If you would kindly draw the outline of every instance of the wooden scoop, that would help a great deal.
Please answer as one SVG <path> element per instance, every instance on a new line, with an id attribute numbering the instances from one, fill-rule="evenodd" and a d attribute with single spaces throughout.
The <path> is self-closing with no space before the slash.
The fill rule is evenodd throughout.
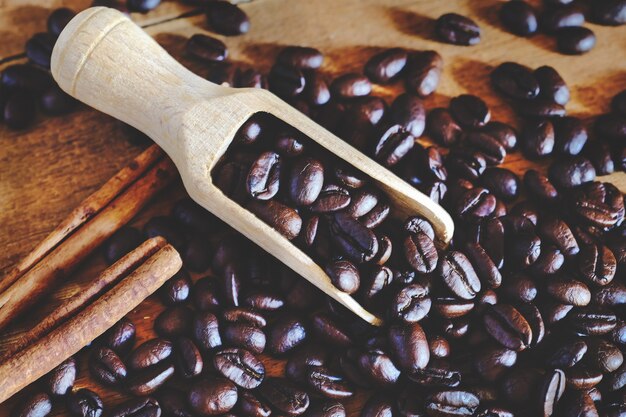
<path id="1" fill-rule="evenodd" d="M 447 212 L 413 187 L 266 90 L 258 89 L 234 89 L 216 85 L 192 73 L 169 55 L 146 33 L 120 12 L 105 7 L 94 7 L 79 13 L 67 26 L 58 38 L 52 54 L 51 71 L 59 86 L 72 96 L 99 110 L 125 122 L 145 133 L 161 146 L 177 166 L 187 191 L 196 202 L 220 218 L 360 317 L 374 325 L 381 325 L 381 320 L 367 311 L 348 295 L 336 289 L 324 271 L 307 255 L 272 228 L 225 195 L 212 183 L 211 170 L 225 152 L 240 126 L 256 112 L 267 112 L 293 126 L 321 146 L 366 174 L 389 196 L 394 213 L 401 217 L 419 214 L 433 223 L 439 247 L 445 247 L 452 237 L 454 224 Z"/>

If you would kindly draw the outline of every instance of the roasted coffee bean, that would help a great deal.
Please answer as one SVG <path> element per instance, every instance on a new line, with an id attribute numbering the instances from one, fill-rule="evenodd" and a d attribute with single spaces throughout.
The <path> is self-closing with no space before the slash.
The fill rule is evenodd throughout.
<path id="1" fill-rule="evenodd" d="M 246 389 L 253 389 L 259 386 L 263 381 L 265 374 L 265 368 L 260 360 L 247 350 L 235 348 L 223 349 L 215 353 L 213 359 L 213 363 L 216 369 L 225 377 L 229 379 L 237 385 Z"/>
<path id="2" fill-rule="evenodd" d="M 557 41 L 557 46 L 560 52 L 567 54 L 583 54 L 590 51 L 596 45 L 596 37 L 593 31 L 585 27 L 579 26 L 572 26 L 559 29 L 556 35 Z"/>
<path id="3" fill-rule="evenodd" d="M 592 290 L 592 299 L 591 303 L 600 307 L 605 306 L 617 306 L 626 304 L 626 285 L 616 281 L 603 287 Z"/>
<path id="4" fill-rule="evenodd" d="M 347 347 L 353 344 L 350 334 L 347 329 L 345 329 L 335 320 L 330 315 L 320 312 L 313 315 L 311 322 L 313 331 L 317 337 L 335 346 Z"/>
<path id="5" fill-rule="evenodd" d="M 271 291 L 255 291 L 247 295 L 244 300 L 244 304 L 255 309 L 263 311 L 275 311 L 281 309 L 285 304 L 285 300 L 279 295 Z"/>
<path id="6" fill-rule="evenodd" d="M 395 165 L 414 147 L 414 137 L 408 132 L 403 129 L 399 124 L 396 124 L 383 131 L 375 146 L 374 153 L 375 158 L 388 168 Z"/>
<path id="7" fill-rule="evenodd" d="M 307 336 L 307 330 L 304 323 L 299 319 L 294 317 L 284 316 L 273 323 L 269 331 L 268 340 L 268 347 L 271 354 L 280 355 L 287 353 L 303 343 Z"/>
<path id="8" fill-rule="evenodd" d="M 183 305 L 175 305 L 164 310 L 156 319 L 154 323 L 154 329 L 159 336 L 166 337 L 175 337 L 189 333 L 191 327 L 193 315 L 193 311 L 189 308 Z"/>
<path id="9" fill-rule="evenodd" d="M 490 215 L 494 212 L 496 204 L 496 198 L 486 189 L 481 187 L 477 187 L 464 191 L 459 197 L 454 208 L 454 213 L 461 219 L 475 222 Z"/>
<path id="10" fill-rule="evenodd" d="M 626 116 L 626 90 L 624 90 L 614 96 L 611 102 L 611 107 L 614 112 L 623 115 L 621 116 Z M 626 11 L 626 6 L 625 9 Z"/>
<path id="11" fill-rule="evenodd" d="M 373 232 L 365 226 L 345 213 L 340 212 L 333 215 L 330 226 L 331 233 L 331 237 L 338 247 L 350 258 L 357 263 L 361 263 L 369 261 L 375 256 L 378 251 L 378 240 Z"/>
<path id="12" fill-rule="evenodd" d="M 314 417 L 346 417 L 347 413 L 343 404 L 337 401 L 332 401 L 328 401 L 318 402 L 313 403 L 310 407 L 307 412 L 307 416 Z"/>
<path id="13" fill-rule="evenodd" d="M 354 393 L 348 383 L 341 376 L 322 366 L 309 366 L 305 372 L 304 378 L 308 386 L 309 387 L 318 394 L 328 398 L 339 399 L 351 397 Z"/>
<path id="14" fill-rule="evenodd" d="M 491 114 L 489 109 L 483 100 L 476 96 L 467 94 L 463 94 L 452 99 L 450 103 L 450 112 L 461 125 L 474 128 L 483 126 L 490 120 Z"/>
<path id="15" fill-rule="evenodd" d="M 224 310 L 222 313 L 222 317 L 226 322 L 235 323 L 241 323 L 254 325 L 255 327 L 262 328 L 266 326 L 267 322 L 264 316 L 260 313 L 251 308 L 247 307 L 234 307 Z"/>
<path id="16" fill-rule="evenodd" d="M 421 273 L 429 273 L 434 271 L 437 266 L 438 260 L 438 254 L 433 241 L 429 236 L 421 232 L 411 233 L 405 238 L 403 247 L 406 260 L 415 270 Z"/>
<path id="17" fill-rule="evenodd" d="M 291 198 L 296 205 L 310 205 L 317 199 L 322 189 L 324 180 L 324 169 L 322 164 L 317 160 L 310 158 L 304 158 L 296 161 L 292 166 L 290 170 L 289 190 Z"/>
<path id="18" fill-rule="evenodd" d="M 587 307 L 585 308 L 575 309 L 567 315 L 567 320 L 570 326 L 576 333 L 588 336 L 603 335 L 612 331 L 617 326 L 617 318 L 614 313 L 593 307 Z"/>
<path id="19" fill-rule="evenodd" d="M 439 275 L 447 287 L 458 297 L 465 300 L 472 300 L 481 289 L 481 284 L 472 265 L 465 255 L 457 251 L 449 251 L 440 261 L 437 270 Z"/>
<path id="20" fill-rule="evenodd" d="M 305 373 L 308 368 L 312 366 L 321 366 L 325 365 L 327 359 L 328 353 L 323 346 L 317 345 L 307 345 L 297 350 L 296 350 L 294 354 L 290 356 L 286 364 L 285 371 L 286 376 L 295 381 L 303 382 L 305 377 Z"/>
<path id="21" fill-rule="evenodd" d="M 369 397 L 369 398 L 361 410 L 360 417 L 392 417 L 394 412 L 392 400 L 387 396 L 381 393 L 377 393 Z"/>
<path id="22" fill-rule="evenodd" d="M 428 396 L 425 400 L 425 404 L 427 415 L 435 417 L 454 416 L 473 416 L 481 401 L 476 396 L 468 391 L 439 391 Z"/>
<path id="23" fill-rule="evenodd" d="M 221 337 L 219 332 L 218 321 L 215 315 L 209 312 L 197 312 L 192 323 L 192 331 L 193 337 L 199 348 L 205 351 L 208 351 L 222 345 Z"/>
<path id="24" fill-rule="evenodd" d="M 439 84 L 441 76 L 443 72 L 443 59 L 440 54 L 435 51 L 430 50 L 426 51 L 415 51 L 410 53 L 408 57 L 405 73 L 405 84 L 408 93 L 414 93 L 421 97 L 425 97 L 430 95 L 435 92 Z"/>
<path id="25" fill-rule="evenodd" d="M 186 242 L 186 238 L 180 229 L 179 225 L 176 224 L 173 218 L 165 216 L 158 216 L 152 218 L 145 224 L 143 229 L 144 235 L 148 238 L 159 236 L 164 238 L 181 252 L 185 248 Z"/>
<path id="26" fill-rule="evenodd" d="M 49 33 L 53 35 L 58 37 L 69 21 L 74 17 L 76 13 L 72 10 L 68 8 L 58 8 L 53 11 L 48 17 L 47 22 L 47 29 Z"/>
<path id="27" fill-rule="evenodd" d="M 230 345 L 243 348 L 251 351 L 255 353 L 262 353 L 265 348 L 267 339 L 264 332 L 259 328 L 252 324 L 248 324 L 241 322 L 236 323 L 229 323 L 224 326 L 223 333 L 224 342 Z"/>
<path id="28" fill-rule="evenodd" d="M 542 26 L 543 30 L 549 33 L 558 33 L 559 30 L 566 27 L 577 27 L 582 26 L 585 22 L 585 17 L 583 11 L 575 5 L 567 5 L 567 6 L 548 8 L 545 11 L 542 16 Z"/>
<path id="29" fill-rule="evenodd" d="M 429 135 L 436 141 L 442 145 L 449 146 L 459 141 L 462 135 L 462 129 L 456 122 L 448 110 L 441 108 L 437 108 L 430 111 L 427 118 L 427 130 Z"/>
<path id="30" fill-rule="evenodd" d="M 277 201 L 271 200 L 263 202 L 255 200 L 248 203 L 245 207 L 289 240 L 293 240 L 299 235 L 302 225 L 302 219 L 296 210 Z"/>
<path id="31" fill-rule="evenodd" d="M 580 156 L 558 159 L 553 162 L 549 169 L 549 178 L 557 187 L 568 188 L 574 187 L 594 180 L 596 173 L 594 168 L 588 159 Z"/>
<path id="32" fill-rule="evenodd" d="M 441 16 L 437 19 L 436 24 L 435 31 L 437 35 L 442 41 L 453 44 L 469 46 L 470 45 L 474 45 L 480 42 L 481 31 L 479 27 L 474 21 L 467 17 L 454 13 L 449 13 Z"/>
<path id="33" fill-rule="evenodd" d="M 520 182 L 518 177 L 510 170 L 503 168 L 487 168 L 481 177 L 481 181 L 486 188 L 497 197 L 508 202 L 515 200 L 519 194 Z"/>
<path id="34" fill-rule="evenodd" d="M 371 83 L 368 78 L 360 74 L 354 73 L 347 73 L 336 78 L 330 85 L 330 89 L 333 96 L 339 98 L 350 98 L 370 95 L 371 90 Z"/>
<path id="35" fill-rule="evenodd" d="M 368 378 L 374 385 L 383 387 L 395 384 L 400 376 L 400 372 L 387 354 L 380 350 L 375 349 L 362 352 L 357 356 L 358 368 L 366 378 Z"/>
<path id="36" fill-rule="evenodd" d="M 206 79 L 211 82 L 218 85 L 230 87 L 235 87 L 235 77 L 236 69 L 234 65 L 227 62 L 223 61 L 221 62 L 215 62 L 208 65 L 208 73 Z"/>
<path id="37" fill-rule="evenodd" d="M 557 404 L 561 398 L 565 390 L 566 384 L 565 375 L 563 371 L 559 369 L 555 369 L 546 373 L 540 386 L 538 400 L 539 409 L 542 416 L 551 416 L 556 410 Z"/>
<path id="38" fill-rule="evenodd" d="M 554 202 L 559 195 L 557 190 L 547 177 L 535 170 L 532 169 L 527 171 L 524 176 L 524 183 L 528 191 L 534 196 L 539 197 L 542 201 Z"/>
<path id="39" fill-rule="evenodd" d="M 250 391 L 243 390 L 239 390 L 238 395 L 238 401 L 236 406 L 236 410 L 245 416 L 250 417 L 268 417 L 271 415 L 272 411 L 270 407 L 258 398 Z"/>
<path id="40" fill-rule="evenodd" d="M 565 82 L 558 72 L 553 67 L 547 66 L 541 66 L 534 71 L 534 75 L 540 86 L 540 92 L 539 96 L 544 99 L 549 100 L 555 103 L 563 106 L 569 102 L 570 98 L 570 92 Z"/>
<path id="41" fill-rule="evenodd" d="M 260 200 L 268 200 L 274 197 L 278 191 L 279 187 L 280 171 L 281 164 L 279 155 L 274 152 L 263 152 L 252 165 L 248 174 L 246 184 L 247 191 L 251 197 Z"/>
<path id="42" fill-rule="evenodd" d="M 516 107 L 518 114 L 529 119 L 539 119 L 561 117 L 566 116 L 566 111 L 565 106 L 555 103 L 551 100 L 540 98 L 528 101 L 519 101 Z"/>
<path id="43" fill-rule="evenodd" d="M 108 264 L 112 264 L 134 249 L 142 243 L 143 237 L 140 231 L 131 227 L 123 227 L 114 233 L 104 244 L 103 249 L 104 257 Z"/>
<path id="44" fill-rule="evenodd" d="M 197 235 L 191 237 L 188 241 L 185 249 L 182 255 L 184 263 L 189 270 L 196 272 L 201 272 L 206 270 L 211 265 L 211 257 L 209 256 L 210 248 L 206 238 Z"/>
<path id="45" fill-rule="evenodd" d="M 127 0 L 126 4 L 129 10 L 135 12 L 146 13 L 156 8 L 161 2 L 161 0 Z"/>
<path id="46" fill-rule="evenodd" d="M 85 388 L 83 388 L 71 394 L 70 394 L 67 400 L 67 408 L 70 414 L 77 417 L 100 417 L 103 412 L 103 403 L 100 397 L 94 392 Z"/>
<path id="47" fill-rule="evenodd" d="M 143 398 L 131 399 L 111 409 L 107 416 L 114 417 L 160 417 L 161 413 L 161 405 L 154 399 L 149 397 Z"/>
<path id="48" fill-rule="evenodd" d="M 77 365 L 74 358 L 70 357 L 55 368 L 46 376 L 46 387 L 48 392 L 54 396 L 63 396 L 71 392 L 72 388 L 73 388 L 77 373 Z"/>
<path id="49" fill-rule="evenodd" d="M 556 368 L 562 368 L 566 369 L 572 367 L 582 360 L 587 351 L 587 345 L 584 340 L 577 338 L 573 338 L 569 337 L 563 341 L 559 341 L 559 343 L 553 352 L 547 357 L 546 362 L 549 366 Z"/>
<path id="50" fill-rule="evenodd" d="M 622 25 L 626 23 L 626 3 L 622 0 L 607 0 L 609 1 L 595 2 L 591 5 L 591 16 L 594 21 L 600 24 L 614 26 Z"/>
<path id="51" fill-rule="evenodd" d="M 502 93 L 510 98 L 519 99 L 531 99 L 537 97 L 540 91 L 540 86 L 538 81 L 533 73 L 528 67 L 512 62 L 505 62 L 494 69 L 491 74 L 491 80 L 494 86 Z M 522 4 L 526 5 L 526 3 L 518 1 L 513 1 L 505 4 L 511 5 L 516 4 Z"/>
<path id="52" fill-rule="evenodd" d="M 533 7 L 524 1 L 510 1 L 502 4 L 502 5 L 499 11 L 499 18 L 503 25 L 511 32 L 520 36 L 529 36 L 535 34 L 538 29 L 538 23 L 537 14 Z"/>
<path id="53" fill-rule="evenodd" d="M 91 355 L 89 362 L 89 368 L 92 376 L 99 382 L 106 385 L 114 385 L 122 382 L 127 377 L 127 370 L 125 365 L 121 358 L 112 350 L 106 347 L 97 348 Z"/>
<path id="54" fill-rule="evenodd" d="M 15 89 L 8 97 L 4 106 L 3 117 L 5 124 L 12 129 L 24 129 L 30 126 L 34 120 L 36 115 L 36 104 L 33 95 L 27 90 L 19 89 Z"/>
<path id="55" fill-rule="evenodd" d="M 181 417 L 193 417 L 193 414 L 187 402 L 186 393 L 177 389 L 170 387 L 167 389 L 163 390 L 158 393 L 158 400 L 163 412 L 164 416 Z"/>
<path id="56" fill-rule="evenodd" d="M 198 280 L 194 285 L 192 293 L 192 297 L 196 308 L 201 311 L 216 311 L 220 306 L 220 302 L 215 285 L 216 277 L 205 277 Z"/>
<path id="57" fill-rule="evenodd" d="M 587 342 L 588 350 L 588 354 L 585 359 L 588 364 L 605 374 L 615 372 L 624 362 L 624 358 L 622 353 L 617 346 L 605 340 L 597 338 L 590 338 Z"/>
<path id="58" fill-rule="evenodd" d="M 110 348 L 119 354 L 123 354 L 129 351 L 134 346 L 136 335 L 135 325 L 127 318 L 123 318 L 119 321 L 104 334 L 102 341 L 104 345 Z"/>
<path id="59" fill-rule="evenodd" d="M 530 120 L 526 122 L 521 139 L 522 148 L 526 156 L 531 159 L 543 157 L 552 153 L 555 145 L 555 134 L 552 122 L 548 120 Z"/>
<path id="60" fill-rule="evenodd" d="M 304 90 L 305 84 L 305 79 L 301 70 L 293 67 L 276 64 L 272 68 L 268 76 L 268 79 L 270 90 L 283 97 L 293 97 L 299 94 Z"/>
<path id="61" fill-rule="evenodd" d="M 480 350 L 475 356 L 473 362 L 473 367 L 480 377 L 489 382 L 495 382 L 517 363 L 517 354 L 515 351 L 497 346 L 487 346 L 480 349 Z"/>
<path id="62" fill-rule="evenodd" d="M 31 395 L 24 401 L 18 404 L 12 411 L 10 415 L 16 417 L 44 417 L 50 414 L 52 410 L 52 399 L 45 393 L 38 393 Z"/>
<path id="63" fill-rule="evenodd" d="M 502 286 L 502 294 L 513 300 L 517 300 L 523 302 L 531 302 L 537 297 L 538 291 L 536 284 L 528 275 L 521 273 L 515 273 L 505 280 Z"/>
<path id="64" fill-rule="evenodd" d="M 607 143 L 597 143 L 597 142 L 592 145 L 591 143 L 585 147 L 585 154 L 593 165 L 598 175 L 609 175 L 615 171 L 615 166 L 611 149 Z"/>
<path id="65" fill-rule="evenodd" d="M 429 289 L 419 284 L 409 284 L 397 292 L 392 300 L 390 314 L 394 317 L 398 318 L 407 323 L 416 323 L 425 317 L 431 309 L 432 302 L 429 296 Z"/>
<path id="66" fill-rule="evenodd" d="M 416 96 L 408 93 L 404 93 L 396 97 L 390 108 L 390 115 L 392 123 L 398 124 L 404 130 L 415 138 L 421 137 L 425 129 L 426 119 L 426 114 L 424 105 L 422 100 Z"/>
<path id="67" fill-rule="evenodd" d="M 481 281 L 487 283 L 490 288 L 498 288 L 502 282 L 502 275 L 485 249 L 479 243 L 473 242 L 468 242 L 464 247 L 464 252 L 470 261 Z"/>
<path id="68" fill-rule="evenodd" d="M 321 52 L 315 48 L 299 46 L 289 46 L 282 49 L 275 59 L 281 65 L 302 69 L 318 69 L 322 64 L 323 60 L 323 56 Z"/>
<path id="69" fill-rule="evenodd" d="M 352 295 L 358 290 L 360 283 L 360 276 L 356 267 L 352 262 L 345 260 L 336 260 L 327 265 L 325 269 L 333 284 L 340 290 Z"/>
<path id="70" fill-rule="evenodd" d="M 57 84 L 51 86 L 43 92 L 39 100 L 40 109 L 47 115 L 54 116 L 64 115 L 73 111 L 78 106 L 78 101 L 63 91 Z"/>
<path id="71" fill-rule="evenodd" d="M 474 309 L 475 304 L 470 301 L 461 301 L 454 297 L 438 297 L 434 300 L 433 305 L 434 310 L 442 317 L 448 319 L 452 319 L 464 316 Z"/>
<path id="72" fill-rule="evenodd" d="M 168 360 L 171 357 L 173 346 L 170 341 L 165 339 L 155 338 L 156 339 L 151 339 L 138 346 L 130 355 L 128 359 L 128 365 L 133 370 L 140 370 L 148 368 Z"/>
<path id="73" fill-rule="evenodd" d="M 233 262 L 225 265 L 222 272 L 220 281 L 223 299 L 227 305 L 234 306 L 239 306 L 240 304 L 241 271 L 239 266 Z"/>
<path id="74" fill-rule="evenodd" d="M 212 29 L 221 34 L 229 36 L 244 34 L 248 32 L 250 27 L 250 22 L 248 17 L 244 11 L 237 6 L 226 1 L 219 1 L 210 2 L 205 4 L 205 10 L 208 22 Z"/>
<path id="75" fill-rule="evenodd" d="M 403 324 L 391 326 L 388 331 L 388 336 L 391 353 L 399 367 L 409 372 L 426 367 L 430 359 L 430 352 L 426 336 L 421 326 L 417 323 Z"/>
<path id="76" fill-rule="evenodd" d="M 481 132 L 490 136 L 495 139 L 507 150 L 511 150 L 515 148 L 517 143 L 517 133 L 513 127 L 507 124 L 500 122 L 494 121 L 488 123 L 480 129 Z"/>
<path id="77" fill-rule="evenodd" d="M 526 349 L 531 344 L 533 336 L 531 327 L 528 322 L 517 309 L 510 305 L 504 304 L 498 304 L 488 308 L 485 312 L 483 318 L 486 330 L 498 343 L 512 350 L 519 351 Z"/>
<path id="78" fill-rule="evenodd" d="M 502 144 L 495 138 L 487 134 L 479 132 L 472 132 L 465 135 L 465 142 L 472 148 L 480 152 L 483 156 L 489 165 L 497 165 L 503 162 L 506 155 L 506 150 Z"/>
<path id="79" fill-rule="evenodd" d="M 532 266 L 532 270 L 541 274 L 548 275 L 554 274 L 559 271 L 565 262 L 565 258 L 562 252 L 558 248 L 551 246 L 545 246 L 541 248 L 541 253 L 540 255 Z"/>
<path id="80" fill-rule="evenodd" d="M 236 404 L 238 397 L 238 392 L 236 387 L 232 382 L 227 379 L 219 377 L 209 377 L 195 382 L 191 387 L 188 393 L 188 401 L 193 412 L 203 416 L 207 416 L 223 414 L 231 410 Z"/>
<path id="81" fill-rule="evenodd" d="M 192 340 L 186 337 L 181 337 L 174 343 L 174 360 L 177 373 L 184 378 L 191 378 L 200 374 L 203 368 L 203 360 L 200 352 Z"/>
<path id="82" fill-rule="evenodd" d="M 163 303 L 167 305 L 172 305 L 186 301 L 189 297 L 191 291 L 191 287 L 193 284 L 189 275 L 185 270 L 181 270 L 164 284 L 159 291 Z"/>
<path id="83" fill-rule="evenodd" d="M 303 95 L 310 105 L 319 106 L 326 104 L 331 99 L 330 91 L 328 86 L 322 75 L 315 71 L 308 71 L 304 73 L 305 79 L 305 88 L 303 91 Z"/>
<path id="84" fill-rule="evenodd" d="M 217 62 L 224 61 L 227 57 L 227 49 L 225 44 L 217 38 L 202 34 L 195 34 L 186 42 L 186 49 L 188 54 L 195 58 L 208 62 Z"/>
<path id="85" fill-rule="evenodd" d="M 431 240 L 435 240 L 435 232 L 433 227 L 429 221 L 421 217 L 417 216 L 407 217 L 403 225 L 403 228 L 406 232 L 416 234 L 421 232 L 427 235 Z"/>
<path id="86" fill-rule="evenodd" d="M 341 210 L 347 207 L 351 201 L 351 197 L 349 192 L 347 189 L 331 184 L 330 184 L 323 187 L 316 201 L 311 207 L 312 211 L 320 213 L 327 213 Z"/>
<path id="87" fill-rule="evenodd" d="M 584 363 L 580 363 L 575 366 L 567 370 L 566 369 L 567 384 L 572 388 L 579 390 L 588 390 L 598 385 L 603 378 L 602 372 Z"/>
<path id="88" fill-rule="evenodd" d="M 56 36 L 46 32 L 42 32 L 34 35 L 27 41 L 25 47 L 26 55 L 30 61 L 44 68 L 50 68 L 50 62 L 52 51 L 56 41 Z"/>
<path id="89" fill-rule="evenodd" d="M 560 401 L 558 409 L 560 415 L 569 416 L 599 417 L 599 414 L 593 401 L 589 395 L 583 391 L 569 389 Z"/>
<path id="90" fill-rule="evenodd" d="M 555 119 L 553 122 L 555 138 L 555 151 L 567 155 L 576 155 L 581 152 L 587 140 L 588 136 L 587 131 L 580 119 L 575 117 L 565 117 Z"/>
<path id="91" fill-rule="evenodd" d="M 366 63 L 364 69 L 364 74 L 373 82 L 380 84 L 385 84 L 390 82 L 397 78 L 404 69 L 407 63 L 408 54 L 406 50 L 401 48 L 392 48 L 381 52 L 371 57 Z"/>
<path id="92" fill-rule="evenodd" d="M 24 90 L 29 91 L 35 94 L 39 94 L 44 91 L 54 83 L 49 73 L 42 69 L 29 64 L 16 64 L 5 68 L 2 73 L 1 84 L 9 90 Z"/>
<path id="93" fill-rule="evenodd" d="M 626 137 L 626 117 L 612 113 L 601 115 L 595 120 L 594 129 L 599 136 L 606 139 L 610 142 L 617 144 L 624 140 Z"/>
<path id="94" fill-rule="evenodd" d="M 282 413 L 292 416 L 297 416 L 303 414 L 309 406 L 310 402 L 308 394 L 292 385 L 287 379 L 275 378 L 270 378 L 260 387 L 259 391 L 263 398 L 267 401 L 277 410 Z"/>
<path id="95" fill-rule="evenodd" d="M 542 239 L 555 245 L 567 256 L 572 256 L 577 255 L 580 249 L 575 237 L 567 224 L 562 220 L 556 217 L 544 217 L 539 223 L 537 230 Z"/>
<path id="96" fill-rule="evenodd" d="M 608 247 L 600 245 L 584 245 L 577 258 L 578 270 L 583 278 L 594 284 L 601 285 L 607 285 L 612 281 L 615 275 L 617 267 L 617 261 L 613 253 Z"/>

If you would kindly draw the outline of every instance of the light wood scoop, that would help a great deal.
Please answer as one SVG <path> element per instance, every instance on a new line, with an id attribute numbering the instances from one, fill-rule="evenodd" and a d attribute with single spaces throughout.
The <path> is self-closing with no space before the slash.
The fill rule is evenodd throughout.
<path id="1" fill-rule="evenodd" d="M 351 297 L 335 288 L 326 274 L 312 259 L 272 228 L 225 195 L 212 183 L 211 170 L 225 152 L 239 127 L 256 112 L 268 112 L 294 127 L 323 147 L 368 175 L 389 197 L 394 213 L 401 217 L 419 214 L 433 223 L 439 247 L 445 247 L 452 237 L 454 224 L 447 212 L 413 187 L 266 90 L 258 89 L 234 89 L 216 85 L 192 73 L 174 59 L 146 33 L 120 12 L 105 7 L 94 7 L 79 13 L 62 32 L 53 50 L 51 68 L 53 76 L 63 90 L 75 98 L 144 132 L 163 148 L 177 166 L 187 191 L 195 201 L 230 225 L 330 296 L 368 322 L 379 326 L 381 320 L 367 311 Z"/>

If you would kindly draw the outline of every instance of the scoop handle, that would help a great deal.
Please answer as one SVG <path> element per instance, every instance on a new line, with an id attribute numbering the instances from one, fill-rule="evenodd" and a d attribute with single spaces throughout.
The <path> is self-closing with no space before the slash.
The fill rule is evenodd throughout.
<path id="1" fill-rule="evenodd" d="M 51 60 L 51 70 L 53 77 L 65 92 L 88 105 L 127 123 L 147 134 L 154 140 L 173 158 L 178 151 L 176 139 L 185 111 L 199 102 L 215 96 L 225 94 L 228 89 L 204 80 L 185 68 L 165 51 L 155 40 L 123 14 L 116 10 L 104 7 L 93 7 L 83 11 L 73 18 L 61 33 L 54 47 Z"/>

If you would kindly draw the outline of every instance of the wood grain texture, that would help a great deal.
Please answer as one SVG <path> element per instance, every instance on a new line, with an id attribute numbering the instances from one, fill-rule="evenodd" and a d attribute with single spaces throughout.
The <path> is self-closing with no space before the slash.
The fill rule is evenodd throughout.
<path id="1" fill-rule="evenodd" d="M 504 32 L 497 19 L 498 0 L 341 0 L 298 1 L 274 0 L 255 0 L 242 6 L 250 16 L 252 24 L 249 35 L 231 38 L 219 37 L 229 46 L 230 59 L 268 71 L 275 55 L 282 45 L 297 44 L 319 47 L 327 57 L 322 69 L 329 77 L 342 71 L 360 71 L 365 61 L 380 48 L 400 46 L 415 49 L 437 49 L 445 59 L 444 77 L 436 94 L 426 100 L 427 109 L 447 105 L 451 97 L 470 90 L 484 98 L 491 108 L 493 119 L 517 123 L 508 104 L 491 89 L 488 79 L 490 69 L 502 62 L 512 60 L 531 66 L 552 65 L 562 74 L 572 90 L 572 100 L 567 107 L 570 113 L 587 119 L 608 110 L 610 97 L 626 87 L 626 56 L 626 27 L 610 28 L 589 24 L 599 38 L 596 48 L 584 56 L 564 56 L 555 52 L 555 40 L 542 34 L 527 40 Z M 4 273 L 49 232 L 82 200 L 140 152 L 140 148 L 127 142 L 128 135 L 118 122 L 109 117 L 83 107 L 72 115 L 60 118 L 42 118 L 36 126 L 24 132 L 13 132 L 0 125 L 0 248 L 0 274 Z M 478 46 L 468 48 L 442 44 L 432 39 L 433 19 L 450 10 L 473 17 L 483 28 L 483 40 Z M 203 15 L 184 19 L 177 19 L 149 27 L 148 32 L 185 65 L 203 75 L 207 69 L 184 56 L 184 42 L 192 33 L 207 32 Z M 75 275 L 74 280 L 53 293 L 52 300 L 58 301 L 80 290 L 80 285 L 105 268 L 100 255 L 94 255 Z M 138 327 L 140 342 L 153 336 L 151 324 L 162 308 L 155 298 L 151 297 L 129 315 Z M 153 215 L 169 213 L 173 202 L 185 194 L 178 182 L 132 222 L 139 227 Z M 104 389 L 90 381 L 82 352 L 80 376 L 77 387 L 90 387 L 102 395 L 107 404 L 117 403 L 124 398 L 119 392 Z M 506 157 L 505 166 L 520 174 L 531 167 L 545 168 L 546 164 L 529 162 L 514 153 Z M 16 20 L 33 33 L 46 27 L 44 12 Z M 3 343 L 9 343 L 12 335 L 35 322 L 52 306 L 52 302 L 10 331 Z M 370 393 L 361 392 L 347 404 L 351 416 L 357 416 L 361 405 Z M 401 85 L 374 88 L 374 93 L 389 99 L 403 89 Z M 281 374 L 284 362 L 263 358 L 271 375 Z M 6 415 L 15 401 L 0 406 L 0 415 Z M 12 6 L 0 8 L 0 19 L 5 19 Z M 0 25 L 3 31 L 13 27 L 9 23 Z M 55 415 L 64 415 L 63 408 L 56 408 Z M 81 2 L 67 1 L 71 5 Z"/>

